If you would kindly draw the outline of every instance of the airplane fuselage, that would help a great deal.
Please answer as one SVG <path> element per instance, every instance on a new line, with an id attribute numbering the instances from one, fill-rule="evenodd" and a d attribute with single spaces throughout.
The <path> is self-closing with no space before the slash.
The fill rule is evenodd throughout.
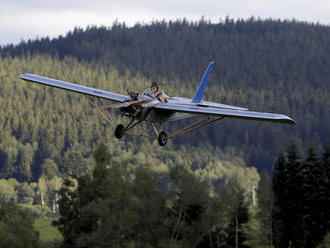
<path id="1" fill-rule="evenodd" d="M 178 120 L 190 117 L 195 116 L 195 114 L 186 113 L 182 113 L 170 111 L 155 109 L 154 106 L 160 103 L 159 99 L 150 97 L 145 95 L 139 95 L 136 99 L 140 101 L 147 100 L 152 100 L 149 102 L 141 105 L 137 107 L 137 106 L 130 107 L 129 109 L 125 108 L 122 108 L 121 111 L 135 117 L 135 118 L 140 119 L 147 121 L 154 122 L 161 122 Z M 173 103 L 177 104 L 179 102 L 183 103 L 181 102 L 183 101 L 179 101 L 175 98 L 168 97 L 167 99 L 167 103 Z"/>
<path id="2" fill-rule="evenodd" d="M 132 112 L 133 110 L 133 114 L 136 118 L 152 122 L 159 121 L 163 122 L 168 121 L 174 121 L 191 117 L 196 116 L 196 114 L 188 113 L 177 112 L 166 110 L 154 108 L 154 106 L 160 103 L 159 99 L 150 97 L 146 95 L 137 95 L 137 101 L 152 100 L 135 108 L 128 111 Z M 167 104 L 171 104 L 178 105 L 194 107 L 194 106 L 199 107 L 209 107 L 225 109 L 232 110 L 236 110 L 245 111 L 248 109 L 235 106 L 206 101 L 202 101 L 198 103 L 193 103 L 192 99 L 180 97 L 172 97 L 166 96 Z M 120 111 L 127 112 L 128 108 L 124 108 Z"/>

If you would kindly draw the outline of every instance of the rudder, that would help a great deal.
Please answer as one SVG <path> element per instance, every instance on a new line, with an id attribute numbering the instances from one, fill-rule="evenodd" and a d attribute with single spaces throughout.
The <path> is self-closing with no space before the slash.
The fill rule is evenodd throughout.
<path id="1" fill-rule="evenodd" d="M 205 89 L 208 83 L 208 80 L 209 74 L 214 63 L 214 61 L 211 61 L 208 66 L 205 72 L 203 77 L 202 78 L 198 88 L 196 91 L 192 101 L 193 103 L 197 103 L 201 102 Z"/>

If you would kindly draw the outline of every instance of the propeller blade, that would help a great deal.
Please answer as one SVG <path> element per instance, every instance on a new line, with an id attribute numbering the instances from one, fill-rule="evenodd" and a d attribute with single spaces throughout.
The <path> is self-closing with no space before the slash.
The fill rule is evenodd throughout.
<path id="1" fill-rule="evenodd" d="M 153 99 L 147 100 L 139 100 L 127 102 L 121 103 L 112 104 L 107 106 L 104 106 L 103 109 L 109 109 L 107 108 L 115 109 L 125 107 L 140 105 L 151 102 L 152 100 Z"/>

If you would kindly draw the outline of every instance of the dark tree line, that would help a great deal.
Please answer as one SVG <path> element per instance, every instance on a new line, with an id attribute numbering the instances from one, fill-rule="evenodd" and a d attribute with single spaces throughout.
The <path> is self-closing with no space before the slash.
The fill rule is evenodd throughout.
<path id="1" fill-rule="evenodd" d="M 293 247 L 300 248 L 304 247 L 312 248 L 317 246 L 325 237 L 330 230 L 330 212 L 329 208 L 330 200 L 330 149 L 328 146 L 323 153 L 319 154 L 315 149 L 314 145 L 311 145 L 305 157 L 302 156 L 297 145 L 294 142 L 288 149 L 286 153 L 279 156 L 274 167 L 274 174 L 272 179 L 274 196 L 273 215 L 273 231 L 274 235 L 273 240 L 276 247 L 280 248 Z"/>

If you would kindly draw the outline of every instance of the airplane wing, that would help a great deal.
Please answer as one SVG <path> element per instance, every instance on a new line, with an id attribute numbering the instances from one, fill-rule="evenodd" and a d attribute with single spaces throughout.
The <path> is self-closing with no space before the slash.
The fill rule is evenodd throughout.
<path id="1" fill-rule="evenodd" d="M 295 121 L 287 116 L 280 114 L 257 112 L 238 110 L 224 109 L 208 107 L 190 106 L 178 104 L 164 103 L 160 103 L 154 106 L 155 109 L 173 112 L 178 112 L 195 114 L 206 115 L 217 116 L 221 116 L 231 118 L 236 118 L 256 120 L 274 122 L 286 123 L 291 124 L 296 124 Z"/>
<path id="2" fill-rule="evenodd" d="M 54 79 L 26 73 L 19 76 L 22 79 L 28 81 L 45 85 L 63 89 L 66 90 L 76 92 L 82 94 L 98 97 L 110 100 L 119 102 L 123 102 L 129 99 L 129 96 L 127 96 L 110 92 L 93 88 L 89 87 L 58 80 Z"/>

